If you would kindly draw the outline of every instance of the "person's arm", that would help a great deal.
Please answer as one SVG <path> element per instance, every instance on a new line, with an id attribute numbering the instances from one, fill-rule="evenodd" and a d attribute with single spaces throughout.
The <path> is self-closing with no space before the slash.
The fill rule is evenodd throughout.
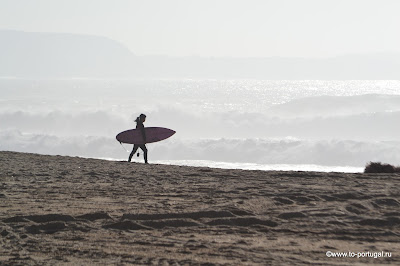
<path id="1" fill-rule="evenodd" d="M 141 128 L 140 126 L 142 135 L 144 142 L 144 143 L 148 143 L 147 142 L 145 131 L 144 125 L 142 124 Z"/>

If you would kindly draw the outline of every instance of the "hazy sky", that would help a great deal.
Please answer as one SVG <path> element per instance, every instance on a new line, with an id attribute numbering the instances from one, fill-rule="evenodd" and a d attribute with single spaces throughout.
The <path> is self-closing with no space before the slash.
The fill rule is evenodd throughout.
<path id="1" fill-rule="evenodd" d="M 203 56 L 263 57 L 275 56 L 324 57 L 353 53 L 386 52 L 400 52 L 400 15 L 400 0 L 196 0 L 18 0 L 0 0 L 0 29 L 8 29 L 38 32 L 62 32 L 101 35 L 121 42 L 137 55 L 150 55 L 159 54 L 175 56 L 184 56 L 188 55 Z"/>

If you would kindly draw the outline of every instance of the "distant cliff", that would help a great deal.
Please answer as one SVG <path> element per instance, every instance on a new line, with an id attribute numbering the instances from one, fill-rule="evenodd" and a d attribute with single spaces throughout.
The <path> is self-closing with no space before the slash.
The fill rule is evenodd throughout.
<path id="1" fill-rule="evenodd" d="M 40 78 L 68 78 L 72 77 L 111 78 L 220 78 L 228 79 L 233 78 L 244 79 L 248 78 L 263 79 L 400 79 L 400 54 L 391 53 L 355 55 L 351 55 L 320 59 L 275 57 L 267 58 L 174 57 L 162 56 L 136 56 L 127 48 L 118 42 L 104 37 L 84 35 L 55 33 L 31 33 L 15 31 L 0 31 L 0 76 Z"/>
<path id="2" fill-rule="evenodd" d="M 103 37 L 73 34 L 53 33 L 31 33 L 15 31 L 0 31 L 0 76 L 31 77 L 49 78 L 56 77 L 118 77 L 135 76 L 137 69 L 140 69 L 134 55 L 125 47 L 119 43 L 110 39 Z"/>

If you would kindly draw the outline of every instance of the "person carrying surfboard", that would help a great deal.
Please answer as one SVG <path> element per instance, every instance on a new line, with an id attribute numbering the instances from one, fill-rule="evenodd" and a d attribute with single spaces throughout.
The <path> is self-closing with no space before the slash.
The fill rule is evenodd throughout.
<path id="1" fill-rule="evenodd" d="M 146 115 L 145 114 L 141 114 L 140 116 L 136 118 L 135 122 L 137 123 L 136 125 L 136 129 L 140 130 L 142 134 L 144 142 L 144 143 L 148 142 L 146 140 L 146 136 L 144 127 L 143 123 L 144 123 L 146 119 Z M 144 159 L 146 164 L 148 164 L 147 155 L 148 150 L 147 149 L 145 144 L 134 144 L 133 149 L 129 156 L 128 162 L 131 162 L 131 160 L 133 156 L 139 148 L 141 148 L 144 154 Z"/>

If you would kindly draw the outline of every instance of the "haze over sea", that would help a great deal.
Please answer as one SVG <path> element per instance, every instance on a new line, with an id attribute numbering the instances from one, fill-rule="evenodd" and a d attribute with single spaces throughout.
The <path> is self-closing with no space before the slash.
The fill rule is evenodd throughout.
<path id="1" fill-rule="evenodd" d="M 351 172 L 362 171 L 366 163 L 373 161 L 397 164 L 400 160 L 400 81 L 327 81 L 301 80 L 295 81 L 273 80 L 143 79 L 32 79 L 0 78 L 1 97 L 0 102 L 0 150 L 7 150 L 48 154 L 126 160 L 132 145 L 119 145 L 114 136 L 121 131 L 135 127 L 134 119 L 141 113 L 147 114 L 146 127 L 157 126 L 174 129 L 178 132 L 168 140 L 148 145 L 150 163 L 181 164 L 228 168 L 255 169 L 334 171 Z M 135 161 L 142 162 L 143 158 L 134 156 Z"/>

